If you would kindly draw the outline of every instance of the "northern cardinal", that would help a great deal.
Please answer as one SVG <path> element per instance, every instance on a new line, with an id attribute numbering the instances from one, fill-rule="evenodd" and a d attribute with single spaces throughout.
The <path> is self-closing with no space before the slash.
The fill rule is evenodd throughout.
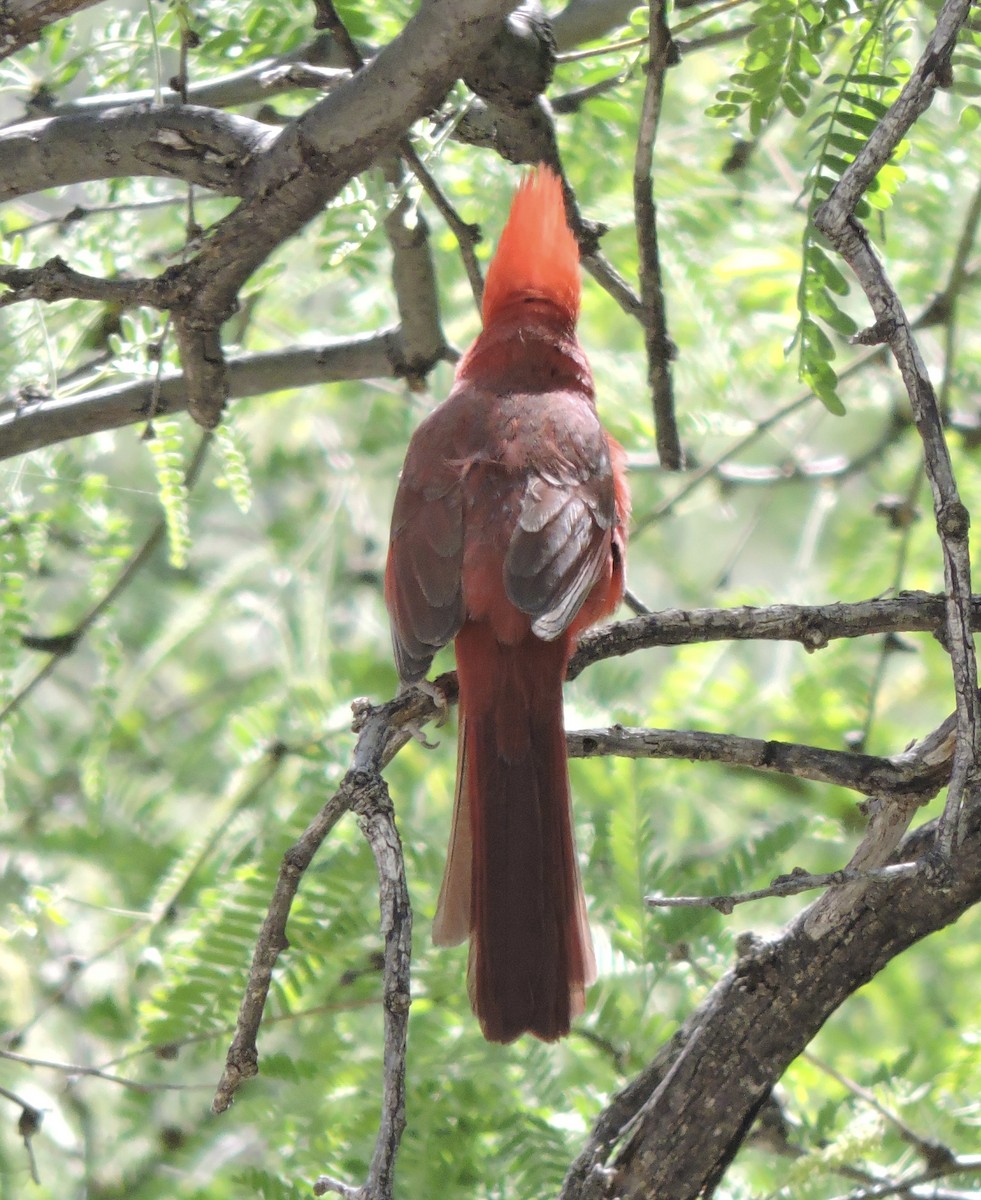
<path id="1" fill-rule="evenodd" d="M 452 945 L 470 937 L 468 980 L 471 1002 L 487 1040 L 508 1043 L 526 1031 L 548 1042 L 560 1038 L 583 1010 L 585 989 L 595 978 L 595 965 L 573 835 L 562 703 L 563 679 L 579 633 L 618 606 L 624 587 L 625 526 L 630 508 L 622 449 L 603 429 L 596 414 L 592 373 L 575 333 L 580 301 L 579 250 L 565 217 L 561 180 L 543 164 L 521 183 L 486 280 L 482 306 L 483 330 L 460 361 L 449 397 L 424 420 L 410 441 L 394 505 L 385 587 L 398 674 L 405 685 L 423 681 L 436 651 L 454 637 L 459 686 L 459 737 L 455 805 L 449 852 L 433 930 L 435 944 Z"/>

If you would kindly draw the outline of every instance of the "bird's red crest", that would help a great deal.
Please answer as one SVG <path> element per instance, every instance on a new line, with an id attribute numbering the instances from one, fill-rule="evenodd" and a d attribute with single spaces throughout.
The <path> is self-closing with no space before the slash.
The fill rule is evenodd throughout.
<path id="1" fill-rule="evenodd" d="M 578 317 L 580 297 L 579 252 L 575 238 L 567 223 L 561 181 L 548 166 L 542 164 L 522 181 L 514 197 L 509 217 L 487 275 L 483 299 L 483 322 L 486 327 L 509 302 L 529 297 L 545 299 L 559 307 L 573 325 Z"/>

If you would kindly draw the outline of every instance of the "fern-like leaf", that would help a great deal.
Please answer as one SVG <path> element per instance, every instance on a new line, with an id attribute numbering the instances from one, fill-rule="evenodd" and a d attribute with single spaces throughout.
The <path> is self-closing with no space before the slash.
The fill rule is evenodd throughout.
<path id="1" fill-rule="evenodd" d="M 245 514 L 249 512 L 253 499 L 253 488 L 246 456 L 239 444 L 235 429 L 226 421 L 214 431 L 213 442 L 221 467 L 221 473 L 216 482 L 216 486 L 225 488 L 230 492 L 232 499 L 239 511 Z"/>
<path id="2" fill-rule="evenodd" d="M 185 470 L 182 451 L 183 441 L 179 425 L 175 422 L 157 420 L 154 424 L 154 435 L 147 443 L 156 474 L 159 498 L 165 515 L 170 563 L 174 568 L 183 569 L 186 565 L 191 542 L 187 490 L 185 484 Z"/>
<path id="3" fill-rule="evenodd" d="M 837 352 L 824 327 L 846 338 L 858 331 L 855 321 L 840 308 L 835 298 L 848 294 L 848 282 L 832 262 L 811 217 L 817 206 L 827 197 L 868 140 L 900 88 L 893 51 L 904 30 L 895 18 L 899 0 L 883 0 L 860 25 L 847 72 L 830 74 L 824 82 L 830 89 L 822 104 L 823 110 L 809 127 L 817 136 L 811 147 L 812 165 L 808 175 L 808 217 L 803 234 L 801 275 L 798 290 L 799 322 L 789 349 L 798 349 L 798 373 L 833 414 L 842 415 L 845 410 L 838 394 L 838 378 L 832 364 Z M 857 217 L 867 216 L 873 207 L 886 208 L 905 175 L 894 162 L 885 165 L 856 209 Z M 901 145 L 897 157 L 905 151 Z"/>
<path id="4" fill-rule="evenodd" d="M 847 12 L 848 5 L 837 0 L 822 4 L 806 0 L 767 0 L 752 13 L 752 30 L 747 37 L 747 51 L 728 86 L 719 91 L 716 103 L 708 109 L 709 115 L 731 120 L 746 114 L 753 137 L 762 132 L 782 107 L 798 118 L 804 114 L 814 80 L 821 75 L 821 59 L 827 27 Z"/>

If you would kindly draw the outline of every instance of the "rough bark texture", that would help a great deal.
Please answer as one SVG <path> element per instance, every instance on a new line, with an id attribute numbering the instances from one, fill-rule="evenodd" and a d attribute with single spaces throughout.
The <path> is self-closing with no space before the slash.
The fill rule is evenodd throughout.
<path id="1" fill-rule="evenodd" d="M 808 933 L 811 905 L 773 942 L 745 938 L 742 955 L 643 1075 L 615 1100 L 598 1124 L 591 1145 L 573 1167 L 562 1193 L 564 1200 L 600 1195 L 631 1200 L 688 1200 L 710 1193 L 733 1157 L 770 1089 L 832 1014 L 850 996 L 910 945 L 956 920 L 981 898 L 981 817 L 975 811 L 954 858 L 950 886 L 940 886 L 923 856 L 924 834 L 915 834 L 897 860 L 921 856 L 921 870 L 889 885 L 870 889 L 848 914 L 816 940 Z M 626 1133 L 626 1140 L 610 1162 L 606 1155 Z"/>

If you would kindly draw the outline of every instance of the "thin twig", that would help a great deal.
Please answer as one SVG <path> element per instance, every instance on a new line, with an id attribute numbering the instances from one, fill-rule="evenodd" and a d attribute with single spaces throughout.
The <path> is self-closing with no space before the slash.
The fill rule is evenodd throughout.
<path id="1" fill-rule="evenodd" d="M 440 189 L 432 175 L 416 151 L 409 139 L 405 138 L 399 144 L 399 151 L 426 194 L 455 237 L 475 302 L 480 307 L 483 289 L 483 279 L 480 265 L 475 252 L 475 246 L 481 241 L 481 231 L 479 225 L 466 222 L 462 219 Z"/>
<path id="2" fill-rule="evenodd" d="M 676 421 L 670 366 L 675 351 L 667 330 L 666 310 L 658 244 L 657 220 L 653 180 L 653 155 L 663 98 L 665 74 L 676 57 L 667 24 L 664 0 L 649 0 L 649 30 L 647 74 L 634 166 L 633 189 L 636 231 L 639 256 L 639 278 L 647 359 L 648 382 L 651 389 L 656 431 L 656 442 L 661 464 L 665 469 L 678 470 L 685 464 Z"/>
<path id="3" fill-rule="evenodd" d="M 635 519 L 631 532 L 632 539 L 669 515 L 703 483 L 708 479 L 715 478 L 720 468 L 775 427 L 816 400 L 816 394 L 808 390 L 760 421 L 746 434 L 739 438 L 715 458 L 688 475 L 683 485 L 648 513 Z M 881 350 L 874 350 L 863 355 L 838 375 L 842 382 L 883 356 Z"/>
<path id="4" fill-rule="evenodd" d="M 710 7 L 681 22 L 673 28 L 671 32 L 673 37 L 717 16 L 722 15 L 745 4 L 749 0 L 721 0 L 721 2 Z"/>
<path id="5" fill-rule="evenodd" d="M 98 620 L 113 604 L 151 558 L 166 535 L 166 518 L 160 517 L 143 543 L 131 557 L 111 587 L 70 631 L 53 637 L 26 639 L 25 644 L 32 648 L 52 649 L 50 657 L 12 697 L 0 712 L 0 725 L 16 712 L 42 682 L 50 676 L 64 659 L 76 650 L 80 642 Z M 210 444 L 211 433 L 203 433 L 185 474 L 184 485 L 188 491 L 192 490 L 200 476 Z"/>
<path id="6" fill-rule="evenodd" d="M 246 988 L 239 1012 L 235 1034 L 226 1057 L 226 1065 L 211 1108 L 217 1114 L 229 1107 L 238 1088 L 258 1071 L 257 1035 L 275 966 L 281 952 L 288 948 L 285 930 L 291 906 L 303 875 L 325 838 L 350 805 L 344 783 L 284 856 L 273 897 L 258 936 Z"/>
<path id="7" fill-rule="evenodd" d="M 895 1128 L 902 1139 L 915 1149 L 929 1168 L 942 1168 L 957 1160 L 950 1148 L 935 1140 L 922 1137 L 895 1112 L 878 1100 L 874 1093 L 835 1069 L 809 1050 L 805 1050 L 802 1057 L 881 1115 Z"/>
<path id="8" fill-rule="evenodd" d="M 728 463 L 774 428 L 816 400 L 816 394 L 806 391 L 753 426 L 749 432 L 739 438 L 713 459 L 689 474 L 680 488 L 644 516 L 635 517 L 631 533 L 632 539 L 670 515 L 706 481 L 729 477 L 725 469 Z M 943 291 L 931 301 L 913 323 L 913 328 L 926 327 L 947 319 L 952 295 L 959 292 L 971 280 L 971 270 L 966 266 L 958 273 L 956 264 L 966 261 L 969 249 L 962 249 L 959 242 L 950 278 Z M 865 352 L 838 375 L 841 383 L 868 368 L 884 360 L 883 349 L 877 348 Z M 857 471 L 896 437 L 906 422 L 893 419 L 890 428 L 875 446 L 855 460 L 850 473 Z M 962 244 L 970 228 L 974 206 L 973 202 L 960 237 Z M 643 470 L 648 465 L 641 459 L 638 465 Z"/>
<path id="9" fill-rule="evenodd" d="M 62 215 L 57 215 L 38 219 L 18 229 L 18 235 L 28 235 L 37 231 L 54 226 L 62 230 L 91 216 L 119 213 L 142 212 L 181 205 L 185 204 L 185 195 L 176 195 L 156 199 L 88 205 L 90 206 L 76 205 Z M 207 197 L 207 199 L 219 199 L 216 197 Z"/>
<path id="10" fill-rule="evenodd" d="M 946 319 L 944 323 L 944 348 L 943 371 L 939 389 L 938 406 L 945 421 L 949 419 L 950 395 L 954 382 L 954 372 L 957 343 L 959 302 L 963 291 L 968 281 L 967 263 L 975 241 L 981 216 L 981 181 L 979 181 L 969 205 L 954 254 L 951 272 L 942 296 L 942 302 L 946 310 Z"/>
<path id="11" fill-rule="evenodd" d="M 482 274 L 473 248 L 480 239 L 479 227 L 463 221 L 449 202 L 443 195 L 431 174 L 415 150 L 407 135 L 398 142 L 398 151 L 456 238 L 476 304 L 480 305 L 483 286 Z M 354 74 L 362 68 L 365 60 L 338 13 L 332 0 L 315 0 L 316 15 L 315 27 L 326 29 L 335 38 L 349 68 Z"/>
<path id="12" fill-rule="evenodd" d="M 712 908 L 725 915 L 730 915 L 736 906 L 769 898 L 793 896 L 806 891 L 833 887 L 852 882 L 890 882 L 899 877 L 914 873 L 922 868 L 917 863 L 903 863 L 867 872 L 856 872 L 845 869 L 816 875 L 797 867 L 789 874 L 778 877 L 767 887 L 746 892 L 704 896 L 664 896 L 658 893 L 646 895 L 643 902 L 651 908 L 674 908 L 685 907 Z"/>
<path id="13" fill-rule="evenodd" d="M 326 90 L 351 77 L 348 70 L 340 68 L 335 46 L 331 40 L 321 35 L 309 43 L 284 55 L 265 59 L 240 70 L 228 72 L 217 78 L 197 83 L 187 83 L 187 102 L 195 107 L 218 109 L 243 107 L 261 102 L 273 95 L 301 89 Z M 125 106 L 143 106 L 158 102 L 158 89 L 149 88 L 129 92 L 91 95 L 58 100 L 45 106 L 43 111 L 33 111 L 29 101 L 28 118 L 81 114 L 92 114 Z M 159 101 L 165 106 L 175 106 L 180 100 L 178 92 L 170 87 L 160 88 Z"/>
<path id="14" fill-rule="evenodd" d="M 161 1091 L 187 1091 L 208 1086 L 203 1084 L 170 1083 L 164 1082 L 145 1083 L 117 1075 L 102 1068 L 30 1057 L 0 1048 L 0 1058 L 34 1068 L 53 1070 L 69 1076 L 92 1077 L 121 1086 L 140 1093 L 149 1093 Z"/>
<path id="15" fill-rule="evenodd" d="M 413 719 L 423 694 L 411 693 L 377 709 L 360 701 L 354 705 L 359 733 L 350 768 L 338 788 L 300 838 L 284 855 L 274 894 L 258 937 L 234 1036 L 212 1106 L 214 1113 L 226 1111 L 243 1082 L 258 1072 L 257 1036 L 278 955 L 288 948 L 286 929 L 291 907 L 304 873 L 329 833 L 346 811 L 355 811 L 375 857 L 379 873 L 382 934 L 385 941 L 383 988 L 385 1030 L 383 1104 L 380 1125 L 367 1183 L 357 1190 L 324 1175 L 316 1185 L 320 1195 L 331 1190 L 363 1200 L 385 1200 L 392 1195 L 394 1163 L 405 1122 L 405 1063 L 409 1001 L 409 972 L 411 945 L 411 917 L 401 848 L 386 785 L 379 773 L 392 752 L 409 738 L 404 726 Z"/>
<path id="16" fill-rule="evenodd" d="M 981 1155 L 958 1156 L 941 1168 L 931 1168 L 910 1174 L 898 1181 L 890 1181 L 853 1191 L 835 1198 L 835 1200 L 884 1200 L 887 1196 L 911 1196 L 913 1188 L 953 1175 L 981 1170 Z M 938 1196 L 940 1193 L 931 1192 L 930 1196 Z"/>
<path id="17" fill-rule="evenodd" d="M 39 1186 L 40 1180 L 32 1144 L 33 1135 L 40 1129 L 44 1114 L 42 1110 L 36 1108 L 17 1094 L 5 1087 L 0 1086 L 0 1096 L 21 1108 L 21 1112 L 18 1121 L 18 1131 L 22 1138 L 27 1155 L 30 1174 L 33 1182 Z"/>

